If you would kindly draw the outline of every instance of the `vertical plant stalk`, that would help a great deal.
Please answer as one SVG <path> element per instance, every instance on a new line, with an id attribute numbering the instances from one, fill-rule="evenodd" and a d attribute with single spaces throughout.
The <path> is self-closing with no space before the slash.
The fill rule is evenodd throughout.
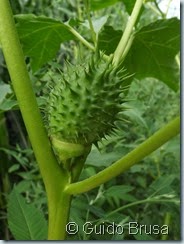
<path id="1" fill-rule="evenodd" d="M 49 227 L 48 240 L 65 240 L 66 236 L 66 227 L 68 220 L 71 203 L 72 197 L 70 194 L 64 193 L 63 192 L 59 194 L 59 196 L 58 201 L 52 206 L 53 208 L 51 212 L 49 217 L 50 219 L 49 223 Z"/>
<path id="2" fill-rule="evenodd" d="M 13 86 L 19 105 L 27 131 L 40 169 L 47 192 L 49 212 L 49 239 L 56 240 L 62 240 L 65 236 L 65 226 L 68 216 L 70 201 L 70 197 L 65 197 L 68 195 L 62 192 L 69 180 L 68 174 L 58 164 L 53 152 L 46 132 L 42 120 L 41 116 L 32 87 L 31 83 L 24 59 L 24 56 L 21 47 L 16 29 L 10 4 L 8 0 L 0 0 L 0 36 L 2 48 Z"/>
<path id="3" fill-rule="evenodd" d="M 132 34 L 132 31 L 137 20 L 137 18 L 140 12 L 143 2 L 143 0 L 136 0 L 136 2 L 134 6 L 133 10 L 127 25 L 124 32 L 123 33 L 122 37 L 114 53 L 113 63 L 116 65 L 118 65 L 121 60 L 127 45 Z"/>
<path id="4" fill-rule="evenodd" d="M 172 216 L 170 212 L 166 212 L 164 219 L 164 223 L 163 224 L 169 227 L 171 223 Z M 161 240 L 165 241 L 169 239 L 168 233 L 167 235 L 163 235 L 161 236 Z"/>
<path id="5" fill-rule="evenodd" d="M 157 149 L 161 146 L 179 133 L 180 129 L 180 119 L 178 116 L 177 118 L 173 120 L 150 137 L 136 148 L 125 156 L 117 161 L 107 168 L 103 170 L 97 174 L 83 181 L 71 184 L 66 187 L 65 191 L 70 194 L 77 194 L 81 193 L 86 192 L 106 182 L 113 178 L 129 169 L 132 166 Z"/>

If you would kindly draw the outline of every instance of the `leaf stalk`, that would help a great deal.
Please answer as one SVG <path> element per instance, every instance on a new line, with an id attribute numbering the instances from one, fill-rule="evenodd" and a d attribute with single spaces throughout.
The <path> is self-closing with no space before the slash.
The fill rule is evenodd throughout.
<path id="1" fill-rule="evenodd" d="M 113 63 L 116 65 L 117 65 L 121 62 L 122 58 L 123 55 L 130 37 L 131 37 L 134 26 L 136 22 L 142 6 L 143 2 L 143 0 L 136 0 L 136 2 L 134 6 L 133 10 L 127 25 L 124 31 L 121 39 L 114 53 Z"/>

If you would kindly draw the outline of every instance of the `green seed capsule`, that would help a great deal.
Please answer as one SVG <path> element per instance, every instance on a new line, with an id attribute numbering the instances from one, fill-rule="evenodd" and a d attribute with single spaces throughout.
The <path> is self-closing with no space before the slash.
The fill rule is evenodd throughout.
<path id="1" fill-rule="evenodd" d="M 93 58 L 87 63 L 80 65 L 68 65 L 67 73 L 61 73 L 61 78 L 57 81 L 55 86 L 51 90 L 48 99 L 46 111 L 47 115 L 47 124 L 49 136 L 63 142 L 77 144 L 85 146 L 88 146 L 99 141 L 104 137 L 112 132 L 116 127 L 116 122 L 118 119 L 118 115 L 122 110 L 122 106 L 123 100 L 122 96 L 123 92 L 123 82 L 126 78 L 125 72 L 116 68 L 116 70 L 110 62 L 105 62 L 102 58 L 100 59 Z M 80 152 L 76 152 L 77 157 L 80 153 Z M 82 149 L 79 146 L 79 151 Z"/>

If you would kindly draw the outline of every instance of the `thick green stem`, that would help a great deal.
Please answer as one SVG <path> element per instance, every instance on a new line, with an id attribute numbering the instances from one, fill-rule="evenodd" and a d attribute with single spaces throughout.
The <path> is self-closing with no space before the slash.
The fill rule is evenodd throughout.
<path id="1" fill-rule="evenodd" d="M 54 233 L 59 232 L 63 232 L 58 228 L 65 229 L 65 226 L 59 226 L 56 228 L 53 218 L 60 217 L 55 212 L 59 213 L 62 212 L 62 202 L 65 206 L 63 199 L 62 190 L 69 181 L 69 176 L 58 164 L 53 152 L 46 132 L 42 120 L 41 116 L 31 84 L 31 83 L 24 59 L 24 57 L 19 40 L 14 21 L 10 5 L 8 0 L 0 0 L 0 32 L 1 44 L 13 86 L 25 124 L 37 161 L 39 165 L 46 189 L 47 193 L 49 210 L 49 233 L 52 233 L 53 228 L 57 229 Z M 63 218 L 66 218 L 66 213 L 63 209 Z M 60 235 L 62 239 L 62 235 L 57 233 L 56 238 Z M 60 209 L 53 210 L 56 206 Z M 55 238 L 51 234 L 51 238 Z M 61 205 L 58 204 L 59 201 Z"/>
<path id="2" fill-rule="evenodd" d="M 148 155 L 150 154 L 165 143 L 178 134 L 180 130 L 180 118 L 178 117 L 159 130 L 153 135 L 135 149 L 119 160 L 107 168 L 95 175 L 87 179 L 77 183 L 70 184 L 66 187 L 65 191 L 68 193 L 73 194 L 77 194 L 88 191 L 104 183 L 120 174 L 125 171 Z"/>
<path id="3" fill-rule="evenodd" d="M 30 139 L 33 149 L 41 170 L 43 177 L 48 188 L 51 188 L 50 184 L 50 180 L 54 180 L 56 176 L 61 175 L 61 171 L 56 160 L 51 148 L 42 120 L 31 84 L 24 58 L 15 26 L 9 3 L 7 0 L 0 0 L 0 31 L 1 43 L 6 62 L 12 82 L 13 86 L 19 105 Z"/>
<path id="4" fill-rule="evenodd" d="M 68 221 L 71 203 L 71 200 L 72 196 L 68 194 L 62 192 L 59 196 L 58 201 L 55 201 L 51 202 L 50 209 L 50 214 L 49 219 L 50 217 L 49 223 L 49 227 L 48 240 L 65 240 L 66 236 L 66 226 Z"/>
<path id="5" fill-rule="evenodd" d="M 119 43 L 114 53 L 114 57 L 113 62 L 115 65 L 118 65 L 120 61 L 121 63 L 122 57 L 123 55 L 130 37 L 131 37 L 132 33 L 132 31 L 137 20 L 137 18 L 140 12 L 143 2 L 143 0 L 136 0 L 136 2 L 134 6 L 134 8 L 131 15 L 125 30 Z"/>

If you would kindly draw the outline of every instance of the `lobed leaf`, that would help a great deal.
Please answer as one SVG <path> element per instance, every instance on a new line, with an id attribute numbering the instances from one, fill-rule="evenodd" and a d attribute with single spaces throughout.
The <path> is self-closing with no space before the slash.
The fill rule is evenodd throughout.
<path id="1" fill-rule="evenodd" d="M 38 17 L 34 15 L 30 14 L 28 15 L 16 15 L 15 17 L 17 22 L 17 28 L 22 46 L 23 46 L 23 50 L 25 55 L 31 58 L 31 65 L 34 72 L 38 70 L 41 66 L 50 60 L 55 57 L 56 54 L 59 49 L 61 43 L 75 38 L 73 34 L 69 30 L 67 26 L 61 22 L 47 17 Z"/>
<path id="2" fill-rule="evenodd" d="M 159 20 L 146 26 L 141 29 L 135 34 L 135 38 L 131 49 L 126 58 L 125 63 L 124 63 L 130 73 L 136 73 L 136 78 L 141 79 L 147 77 L 153 77 L 158 79 L 165 83 L 172 89 L 176 91 L 178 89 L 179 79 L 179 68 L 176 62 L 175 57 L 179 52 L 180 48 L 180 22 L 176 17 L 171 19 L 163 20 Z"/>
<path id="3" fill-rule="evenodd" d="M 179 79 L 179 68 L 176 62 L 175 57 L 180 51 L 180 21 L 176 18 L 172 18 L 170 19 L 158 20 L 142 28 L 135 33 L 134 40 L 130 50 L 123 64 L 126 68 L 128 73 L 135 74 L 135 78 L 142 79 L 148 77 L 153 77 L 163 82 L 175 91 L 178 89 Z M 105 26 L 104 30 L 103 30 L 99 36 L 99 48 L 105 52 L 108 55 L 114 52 L 121 37 L 122 31 L 118 30 L 114 30 L 112 26 Z"/>

